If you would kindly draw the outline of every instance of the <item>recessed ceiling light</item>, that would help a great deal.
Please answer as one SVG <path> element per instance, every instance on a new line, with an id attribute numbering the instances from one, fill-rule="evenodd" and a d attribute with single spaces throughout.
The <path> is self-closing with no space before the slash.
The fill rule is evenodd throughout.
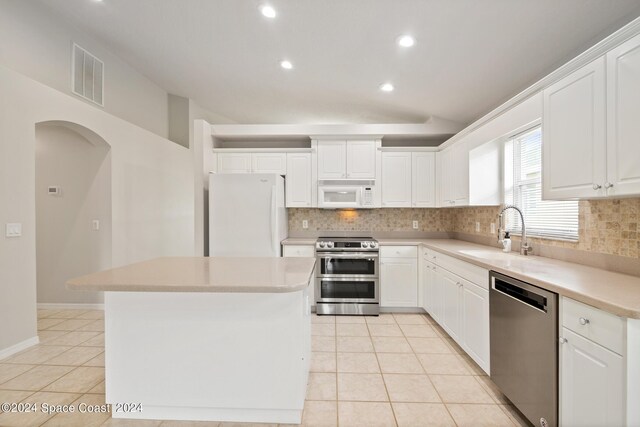
<path id="1" fill-rule="evenodd" d="M 394 90 L 394 86 L 390 83 L 384 83 L 380 85 L 380 90 L 384 92 L 391 92 Z"/>
<path id="2" fill-rule="evenodd" d="M 408 35 L 402 35 L 404 36 L 400 36 L 397 40 L 399 46 L 404 47 L 410 47 L 414 45 L 415 44 L 415 40 L 412 36 Z"/>
<path id="3" fill-rule="evenodd" d="M 280 62 L 281 67 L 285 69 L 289 70 L 293 68 L 293 64 L 289 61 L 288 60 L 284 60 Z"/>
<path id="4" fill-rule="evenodd" d="M 271 6 L 267 5 L 263 5 L 260 10 L 263 15 L 264 16 L 268 18 L 274 18 L 276 17 L 276 13 L 275 9 Z"/>

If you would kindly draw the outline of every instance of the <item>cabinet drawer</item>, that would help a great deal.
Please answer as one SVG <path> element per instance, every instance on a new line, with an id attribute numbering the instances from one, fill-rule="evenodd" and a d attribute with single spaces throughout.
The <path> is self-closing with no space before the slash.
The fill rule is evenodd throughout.
<path id="1" fill-rule="evenodd" d="M 624 350 L 625 328 L 625 320 L 619 317 L 588 305 L 563 297 L 562 316 L 562 325 L 568 329 L 601 345 L 606 348 L 619 354 L 623 354 Z"/>
<path id="2" fill-rule="evenodd" d="M 417 258 L 417 246 L 380 246 L 380 256 L 390 258 Z"/>
<path id="3" fill-rule="evenodd" d="M 315 257 L 315 250 L 314 246 L 310 245 L 284 245 L 283 248 L 283 257 Z"/>
<path id="4" fill-rule="evenodd" d="M 434 252 L 435 257 L 433 260 L 437 265 L 471 282 L 479 286 L 484 289 L 489 289 L 489 275 L 488 270 L 470 263 L 456 259 L 450 256 Z"/>

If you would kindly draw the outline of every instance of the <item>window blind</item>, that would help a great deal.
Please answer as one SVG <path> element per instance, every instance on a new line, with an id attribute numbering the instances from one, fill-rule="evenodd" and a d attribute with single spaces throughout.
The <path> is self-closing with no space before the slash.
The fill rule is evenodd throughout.
<path id="1" fill-rule="evenodd" d="M 542 133 L 539 126 L 512 137 L 505 145 L 505 202 L 516 206 L 522 210 L 525 220 L 528 236 L 533 236 L 578 241 L 578 201 L 545 201 L 541 200 L 542 190 L 541 180 L 542 174 Z M 522 227 L 519 215 L 514 210 L 505 211 L 506 224 L 505 229 L 513 234 L 521 234 Z"/>

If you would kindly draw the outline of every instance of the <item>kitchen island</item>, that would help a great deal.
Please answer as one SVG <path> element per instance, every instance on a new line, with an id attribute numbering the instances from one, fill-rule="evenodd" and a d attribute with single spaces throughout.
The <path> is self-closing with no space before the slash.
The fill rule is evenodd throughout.
<path id="1" fill-rule="evenodd" d="M 106 402 L 112 404 L 113 418 L 284 423 L 300 423 L 305 397 L 310 357 L 310 297 L 308 289 L 315 263 L 315 258 L 274 258 L 168 257 L 155 259 L 80 277 L 67 282 L 67 288 L 77 290 L 105 291 L 105 357 Z"/>

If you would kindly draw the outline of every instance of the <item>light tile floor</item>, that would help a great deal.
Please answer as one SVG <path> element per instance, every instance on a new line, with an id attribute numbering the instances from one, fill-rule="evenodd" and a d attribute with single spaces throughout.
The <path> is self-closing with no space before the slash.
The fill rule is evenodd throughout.
<path id="1" fill-rule="evenodd" d="M 484 373 L 427 314 L 383 314 L 378 317 L 350 317 L 312 316 L 312 352 L 311 368 L 302 426 L 370 427 L 375 426 L 524 426 L 528 425 Z M 64 310 L 38 310 L 38 327 L 41 344 L 0 361 L 0 402 L 47 403 L 51 405 L 80 404 L 103 405 L 105 400 L 104 375 L 104 323 L 102 311 Z M 0 409 L 0 427 L 20 426 L 83 426 L 170 426 L 226 427 L 255 425 L 231 423 L 115 420 L 105 413 L 3 413 Z"/>

